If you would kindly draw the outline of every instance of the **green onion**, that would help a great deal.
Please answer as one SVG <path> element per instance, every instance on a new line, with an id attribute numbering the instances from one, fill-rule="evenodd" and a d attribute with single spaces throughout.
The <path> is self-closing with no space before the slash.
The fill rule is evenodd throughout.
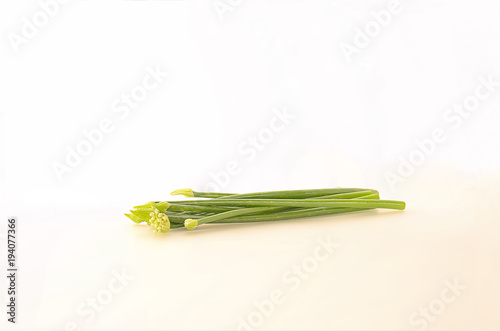
<path id="1" fill-rule="evenodd" d="M 216 222 L 214 223 L 237 223 L 256 222 L 273 221 L 318 216 L 328 215 L 351 212 L 356 211 L 361 211 L 373 209 L 374 208 L 365 208 L 361 209 L 357 208 L 312 208 L 308 209 L 292 210 L 280 213 L 265 215 L 260 215 L 241 217 L 237 217 Z M 378 199 L 378 194 L 374 194 L 360 198 L 363 199 Z"/>
<path id="2" fill-rule="evenodd" d="M 184 222 L 187 229 L 191 230 L 195 229 L 199 225 L 214 222 L 230 218 L 247 214 L 258 214 L 276 212 L 288 209 L 285 207 L 261 207 L 259 208 L 247 208 L 230 211 L 225 212 L 214 215 L 207 216 L 198 220 L 194 219 L 188 219 Z M 344 199 L 353 198 L 357 198 L 372 194 L 374 192 L 371 190 L 357 192 L 343 193 L 327 196 L 321 196 L 322 199 L 328 198 L 337 199 L 343 198 Z M 306 200 L 310 200 L 313 198 L 308 198 Z"/>
<path id="3" fill-rule="evenodd" d="M 202 224 L 219 223 L 239 223 L 272 221 L 310 217 L 324 215 L 330 215 L 379 208 L 401 210 L 405 209 L 405 203 L 401 201 L 379 199 L 378 191 L 370 189 L 352 188 L 331 188 L 327 189 L 295 190 L 262 192 L 241 194 L 202 192 L 198 192 L 191 189 L 182 189 L 172 192 L 173 195 L 183 195 L 187 197 L 195 197 L 203 199 L 176 201 L 152 201 L 143 205 L 136 206 L 126 216 L 136 223 L 145 223 L 154 228 L 154 232 L 164 233 L 176 228 L 184 227 L 191 230 Z"/>
<path id="4" fill-rule="evenodd" d="M 218 193 L 198 192 L 191 189 L 182 189 L 171 192 L 171 195 L 183 195 L 186 197 L 220 198 L 229 199 L 257 199 L 261 198 L 272 199 L 299 199 L 322 196 L 345 193 L 364 191 L 369 189 L 355 188 L 330 188 L 328 189 L 320 189 L 298 190 L 276 191 L 261 192 L 242 194 Z M 370 190 L 377 194 L 379 192 L 375 190 Z"/>
<path id="5" fill-rule="evenodd" d="M 197 200 L 188 202 L 201 206 L 221 206 L 244 207 L 292 207 L 307 208 L 318 207 L 333 208 L 340 207 L 363 208 L 380 208 L 400 210 L 405 210 L 405 203 L 401 201 L 387 200 L 381 200 L 369 201 L 357 199 L 319 199 L 315 198 L 310 200 L 296 199 L 223 199 Z"/>

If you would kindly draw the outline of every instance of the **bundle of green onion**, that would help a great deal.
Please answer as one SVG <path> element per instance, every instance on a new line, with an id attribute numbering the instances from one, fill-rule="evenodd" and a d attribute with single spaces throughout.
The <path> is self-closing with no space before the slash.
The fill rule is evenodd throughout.
<path id="1" fill-rule="evenodd" d="M 332 188 L 330 189 L 320 189 L 275 191 L 241 194 L 202 192 L 197 192 L 190 189 L 182 189 L 174 191 L 171 195 L 183 195 L 188 198 L 196 197 L 201 199 L 174 201 L 163 201 L 151 202 L 135 207 L 126 216 L 136 223 L 144 222 L 154 228 L 154 232 L 164 233 L 172 229 L 184 227 L 190 230 L 195 229 L 198 225 L 212 223 L 240 223 L 273 221 L 344 213 L 379 208 L 401 210 L 405 210 L 405 203 L 401 201 L 385 200 L 380 200 L 378 191 L 369 189 L 351 188 Z"/>

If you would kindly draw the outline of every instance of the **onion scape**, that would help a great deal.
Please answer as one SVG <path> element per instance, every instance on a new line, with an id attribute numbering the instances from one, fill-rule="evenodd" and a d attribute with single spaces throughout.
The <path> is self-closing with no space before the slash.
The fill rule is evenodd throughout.
<path id="1" fill-rule="evenodd" d="M 145 223 L 154 228 L 154 233 L 165 233 L 172 229 L 184 227 L 189 230 L 193 230 L 202 224 L 241 223 L 274 221 L 344 213 L 381 208 L 386 209 L 405 210 L 405 203 L 401 201 L 387 200 L 381 200 L 378 191 L 370 189 L 354 188 L 333 188 L 325 189 L 275 191 L 240 194 L 204 192 L 198 192 L 191 189 L 182 189 L 174 191 L 171 195 L 183 195 L 187 198 L 200 198 L 177 201 L 152 201 L 143 205 L 135 206 L 126 216 L 136 223 Z"/>

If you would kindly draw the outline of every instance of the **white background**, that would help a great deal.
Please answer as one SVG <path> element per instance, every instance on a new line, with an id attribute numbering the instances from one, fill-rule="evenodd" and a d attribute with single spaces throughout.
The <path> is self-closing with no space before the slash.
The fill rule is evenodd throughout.
<path id="1" fill-rule="evenodd" d="M 17 48 L 12 43 L 13 35 L 22 36 L 22 27 L 42 10 L 39 1 L 4 1 L 0 4 L 1 170 L 1 269 L 6 263 L 5 234 L 7 216 L 19 217 L 19 324 L 7 325 L 3 310 L 0 325 L 13 329 L 71 330 L 71 322 L 86 330 L 202 330 L 235 329 L 252 315 L 255 329 L 280 330 L 498 330 L 500 297 L 498 186 L 500 179 L 500 86 L 495 89 L 455 127 L 446 115 L 450 108 L 473 96 L 482 79 L 500 82 L 499 1 L 402 1 L 397 14 L 349 58 L 341 51 L 374 19 L 371 13 L 388 9 L 387 1 L 254 1 L 229 2 L 222 16 L 215 1 L 68 2 Z M 327 187 L 367 187 L 379 189 L 383 198 L 407 201 L 406 212 L 375 212 L 266 224 L 206 226 L 192 232 L 177 231 L 155 236 L 150 229 L 134 225 L 121 214 L 145 201 L 170 199 L 169 192 L 182 186 L 202 190 L 217 185 L 220 191 L 239 192 Z M 96 129 L 105 118 L 114 126 L 79 164 L 58 178 L 53 164 L 64 164 L 69 149 L 74 149 L 86 139 L 83 132 Z M 160 68 L 169 75 L 124 117 L 112 104 L 141 84 L 149 68 Z M 332 239 L 340 246 L 294 289 L 281 278 L 295 266 L 311 260 L 319 241 Z M 89 299 L 106 292 L 110 281 L 123 270 L 132 277 L 91 320 L 77 309 Z M 405 174 L 401 161 L 422 155 L 416 142 L 429 139 L 437 129 L 446 137 Z M 278 289 L 285 297 L 266 317 L 255 307 Z M 285 109 L 292 115 L 288 123 L 269 136 L 270 121 Z M 459 281 L 462 290 L 452 300 L 442 301 L 447 282 Z M 249 141 L 260 134 L 266 141 L 250 153 Z M 1 281 L 0 302 L 7 300 L 5 281 Z M 400 176 L 399 182 L 391 186 L 387 173 Z M 421 308 L 430 309 L 430 318 L 422 317 Z M 236 168 L 232 175 L 223 175 L 227 167 Z"/>

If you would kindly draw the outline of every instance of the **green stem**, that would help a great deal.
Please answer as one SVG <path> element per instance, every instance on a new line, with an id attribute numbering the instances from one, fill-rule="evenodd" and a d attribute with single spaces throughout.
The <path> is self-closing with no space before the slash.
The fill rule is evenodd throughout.
<path id="1" fill-rule="evenodd" d="M 243 217 L 238 217 L 226 219 L 214 222 L 215 223 L 239 223 L 258 222 L 275 221 L 291 219 L 312 217 L 317 216 L 330 215 L 351 212 L 358 211 L 371 210 L 375 208 L 349 208 L 345 207 L 343 208 L 319 208 L 291 211 L 280 213 L 268 215 L 249 216 Z"/>
<path id="2" fill-rule="evenodd" d="M 215 223 L 239 223 L 252 222 L 275 221 L 281 220 L 301 218 L 318 216 L 336 214 L 357 211 L 370 210 L 374 208 L 357 209 L 359 208 L 313 208 L 309 209 L 304 209 L 287 211 L 282 213 L 265 215 L 250 216 L 237 218 L 228 219 L 222 220 Z M 379 199 L 379 193 L 375 194 L 367 195 L 359 198 L 362 199 Z"/>
<path id="3" fill-rule="evenodd" d="M 198 212 L 219 213 L 224 212 L 235 209 L 234 207 L 217 207 L 204 205 L 202 206 L 200 205 L 184 204 L 185 201 L 182 201 L 182 203 L 169 203 L 169 206 L 167 210 L 172 211 L 179 211 Z M 201 200 L 204 201 L 212 201 L 210 200 Z"/>
<path id="4" fill-rule="evenodd" d="M 271 216 L 270 212 L 276 213 L 280 211 L 286 211 L 290 209 L 286 207 L 261 207 L 253 208 L 245 208 L 237 210 L 222 213 L 201 218 L 197 220 L 195 219 L 186 219 L 185 224 L 186 228 L 191 230 L 195 228 L 199 225 L 223 220 L 226 219 L 243 215 L 254 214 L 256 215 L 264 213 Z M 363 191 L 339 194 L 328 196 L 328 198 L 335 199 L 341 198 L 345 199 L 354 198 L 359 198 L 369 196 L 374 199 L 378 199 L 379 198 L 378 194 L 371 194 L 374 193 L 370 190 L 366 190 L 368 191 Z M 312 200 L 310 198 L 304 200 Z"/>
<path id="5" fill-rule="evenodd" d="M 318 216 L 329 215 L 351 212 L 358 211 L 370 210 L 375 208 L 312 208 L 308 209 L 291 210 L 280 213 L 259 215 L 248 216 L 242 217 L 236 217 L 218 220 L 211 223 L 216 224 L 257 222 L 276 221 L 290 219 L 302 218 Z M 361 197 L 360 199 L 378 199 L 380 195 L 376 194 L 372 194 Z"/>
<path id="6" fill-rule="evenodd" d="M 199 192 L 188 189 L 183 189 L 172 192 L 175 195 L 181 194 L 187 197 L 208 197 L 220 199 L 302 199 L 323 196 L 344 193 L 364 191 L 368 189 L 358 188 L 329 188 L 327 189 L 315 189 L 297 190 L 275 191 L 239 194 L 204 192 Z M 379 192 L 375 190 L 370 190 L 377 194 Z M 186 201 L 190 203 L 194 201 Z"/>
<path id="7" fill-rule="evenodd" d="M 205 215 L 194 213 L 189 213 L 185 212 L 179 213 L 175 213 L 167 211 L 166 213 L 172 223 L 184 223 L 185 220 L 190 219 L 198 219 L 198 224 L 203 224 L 213 222 L 227 218 L 243 215 L 247 215 L 256 216 L 256 215 L 276 213 L 284 211 L 296 210 L 298 208 L 278 207 L 270 207 L 258 208 L 252 207 L 254 208 L 247 208 L 237 209 L 238 212 L 232 211 L 225 212 L 213 215 Z M 373 194 L 372 190 L 336 194 L 328 196 L 323 196 L 322 199 L 339 199 L 362 198 L 379 199 L 378 194 Z"/>
<path id="8" fill-rule="evenodd" d="M 313 208 L 317 207 L 322 208 L 338 208 L 342 207 L 357 208 L 380 208 L 401 210 L 405 210 L 405 203 L 402 201 L 388 200 L 373 200 L 351 199 L 319 199 L 318 198 L 305 200 L 301 199 L 252 199 L 248 200 L 242 199 L 236 199 L 232 200 L 228 199 L 222 199 L 202 200 L 190 201 L 199 206 L 254 207 L 288 207 L 309 208 Z"/>
<path id="9" fill-rule="evenodd" d="M 365 190 L 363 191 L 352 192 L 346 193 L 339 193 L 325 196 L 321 196 L 321 199 L 347 199 L 360 198 L 365 196 L 372 195 L 378 197 L 375 199 L 379 199 L 378 192 L 374 193 L 373 190 Z M 290 210 L 290 208 L 288 207 L 269 207 L 268 211 L 262 212 L 258 212 L 254 214 L 272 213 Z M 307 198 L 303 200 L 311 200 L 316 198 Z"/>
<path id="10" fill-rule="evenodd" d="M 179 189 L 172 192 L 171 191 L 171 195 L 183 195 L 188 198 L 191 197 L 212 198 L 217 198 L 234 195 L 234 194 L 225 193 L 211 192 L 196 192 L 189 188 L 184 188 L 186 189 Z"/>
<path id="11" fill-rule="evenodd" d="M 343 198 L 351 198 L 364 195 L 367 191 L 371 193 L 373 192 L 378 193 L 378 191 L 355 188 L 335 188 L 333 189 L 318 189 L 302 190 L 274 191 L 243 194 L 217 193 L 207 192 L 199 192 L 188 189 L 183 189 L 177 190 L 171 193 L 173 195 L 182 195 L 190 197 L 215 198 L 221 200 L 226 199 L 271 198 L 279 199 L 290 198 L 310 199 L 316 197 L 321 197 L 325 199 L 332 198 L 341 198 L 344 194 Z M 236 209 L 234 208 L 223 208 L 204 205 L 200 206 L 197 202 L 200 200 L 191 200 L 192 201 L 184 201 L 180 203 L 170 202 L 169 211 L 180 211 L 218 213 L 224 214 L 215 218 L 215 220 L 235 216 L 234 213 L 225 214 Z M 288 207 L 275 207 L 265 210 L 254 210 L 248 211 L 248 213 L 257 213 L 276 212 L 290 209 Z M 213 222 L 215 215 L 208 215 L 208 222 Z M 172 218 L 172 222 L 179 222 L 182 218 Z M 237 212 L 238 215 L 245 215 L 247 212 Z M 214 201 L 212 200 L 201 200 L 202 201 Z M 362 191 L 361 195 L 357 194 Z"/>
<path id="12" fill-rule="evenodd" d="M 184 226 L 184 224 L 182 223 L 171 223 L 170 225 L 170 229 L 181 228 L 185 227 Z"/>
<path id="13" fill-rule="evenodd" d="M 186 219 L 184 223 L 185 227 L 191 230 L 197 227 L 198 225 L 217 221 L 229 218 L 247 214 L 257 212 L 264 212 L 270 209 L 269 207 L 262 207 L 258 208 L 244 208 L 236 210 L 221 213 L 205 217 L 198 220 L 194 219 Z"/>

